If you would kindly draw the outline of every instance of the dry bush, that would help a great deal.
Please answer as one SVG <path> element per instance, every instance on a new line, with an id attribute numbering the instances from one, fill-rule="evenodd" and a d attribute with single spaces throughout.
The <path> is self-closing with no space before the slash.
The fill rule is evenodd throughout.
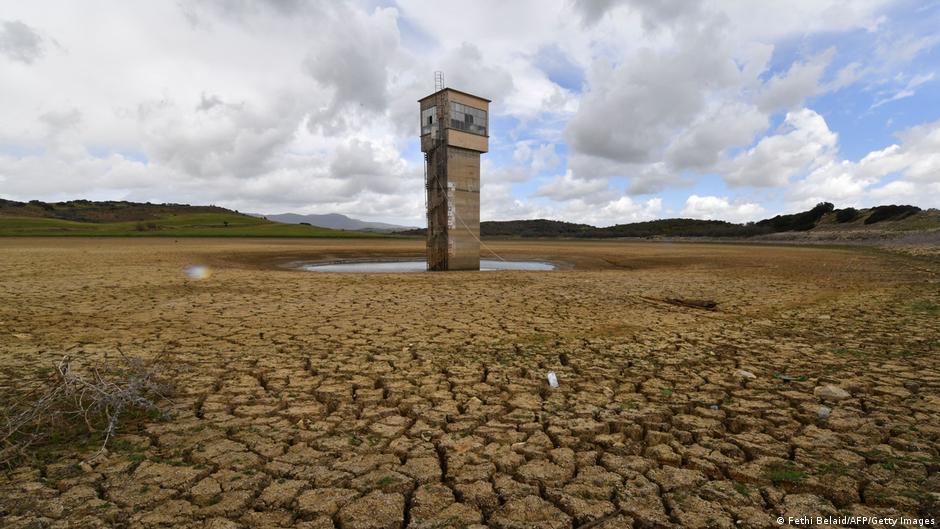
<path id="1" fill-rule="evenodd" d="M 168 373 L 169 365 L 165 352 L 150 360 L 127 356 L 119 350 L 119 358 L 106 359 L 103 363 L 73 361 L 68 355 L 56 363 L 48 380 L 42 387 L 23 396 L 2 411 L 0 437 L 0 463 L 9 466 L 30 455 L 29 448 L 55 443 L 66 443 L 83 438 L 100 437 L 100 447 L 90 460 L 100 455 L 116 432 L 122 419 L 144 415 L 156 419 L 169 419 L 169 413 L 160 406 L 163 402 L 169 403 L 172 387 Z"/>

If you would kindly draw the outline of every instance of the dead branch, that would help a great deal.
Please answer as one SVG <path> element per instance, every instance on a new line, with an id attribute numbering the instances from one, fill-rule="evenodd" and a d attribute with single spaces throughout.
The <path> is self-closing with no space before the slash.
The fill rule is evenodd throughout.
<path id="1" fill-rule="evenodd" d="M 10 407 L 0 422 L 0 463 L 9 465 L 28 453 L 29 448 L 46 440 L 64 426 L 79 421 L 87 433 L 101 435 L 102 441 L 99 449 L 89 460 L 93 460 L 102 454 L 120 426 L 122 417 L 129 411 L 146 412 L 165 419 L 170 414 L 159 406 L 162 402 L 173 404 L 168 397 L 171 389 L 166 372 L 168 368 L 164 353 L 149 361 L 127 355 L 119 349 L 120 357 L 116 362 L 100 365 L 92 364 L 76 367 L 68 355 L 54 365 L 53 376 L 44 392 L 31 392 Z"/>

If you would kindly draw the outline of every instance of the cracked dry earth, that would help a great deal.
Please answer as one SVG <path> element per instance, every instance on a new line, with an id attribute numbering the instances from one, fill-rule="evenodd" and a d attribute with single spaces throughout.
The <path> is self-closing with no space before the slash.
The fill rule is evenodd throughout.
<path id="1" fill-rule="evenodd" d="M 170 421 L 129 425 L 101 458 L 82 463 L 95 447 L 50 461 L 30 460 L 0 476 L 0 527 L 116 527 L 417 529 L 493 527 L 498 529 L 776 527 L 776 517 L 836 514 L 935 517 L 940 489 L 940 321 L 940 264 L 865 250 L 761 246 L 613 242 L 494 242 L 489 245 L 508 258 L 543 258 L 563 265 L 557 272 L 330 274 L 303 272 L 279 266 L 289 262 L 343 257 L 420 255 L 421 241 L 105 240 L 6 239 L 0 246 L 0 389 L 8 396 L 35 386 L 41 372 L 65 354 L 102 358 L 119 348 L 132 355 L 172 352 L 177 387 Z M 191 263 L 209 264 L 214 274 L 200 282 L 187 279 L 181 269 Z M 715 300 L 716 311 L 668 303 L 668 298 Z M 559 388 L 546 384 L 547 371 L 558 373 Z"/>

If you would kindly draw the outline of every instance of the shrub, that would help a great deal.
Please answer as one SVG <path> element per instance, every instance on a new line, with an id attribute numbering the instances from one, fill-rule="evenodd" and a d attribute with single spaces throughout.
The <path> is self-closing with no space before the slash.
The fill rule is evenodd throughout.
<path id="1" fill-rule="evenodd" d="M 122 352 L 117 360 L 100 365 L 77 365 L 67 356 L 54 365 L 41 393 L 31 393 L 0 408 L 0 463 L 11 465 L 19 459 L 28 456 L 30 447 L 54 444 L 67 444 L 96 436 L 100 437 L 100 447 L 93 459 L 101 453 L 115 434 L 123 419 L 137 417 L 168 419 L 170 414 L 158 405 L 167 400 L 172 391 L 171 374 L 166 372 L 169 365 L 162 354 L 151 360 L 125 356 Z"/>
<path id="2" fill-rule="evenodd" d="M 887 205 L 873 208 L 872 212 L 864 222 L 866 225 L 888 220 L 900 220 L 921 211 L 919 207 L 908 205 Z"/>
<path id="3" fill-rule="evenodd" d="M 773 232 L 794 231 L 806 231 L 814 228 L 824 214 L 834 211 L 834 204 L 827 202 L 821 202 L 809 211 L 794 214 L 784 215 L 780 215 L 756 223 L 756 227 L 770 228 Z"/>
<path id="4" fill-rule="evenodd" d="M 859 213 L 857 209 L 849 207 L 842 209 L 836 211 L 836 221 L 839 223 L 843 223 L 850 222 L 856 219 Z"/>

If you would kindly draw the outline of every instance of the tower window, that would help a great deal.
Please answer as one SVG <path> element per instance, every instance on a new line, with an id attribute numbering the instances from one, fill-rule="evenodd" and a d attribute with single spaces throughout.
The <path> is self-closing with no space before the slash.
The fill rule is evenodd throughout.
<path id="1" fill-rule="evenodd" d="M 452 101 L 450 104 L 450 127 L 475 134 L 486 135 L 487 131 L 487 112 L 483 110 Z"/>
<path id="2" fill-rule="evenodd" d="M 421 135 L 429 134 L 437 130 L 437 126 L 435 118 L 437 110 L 435 105 L 426 109 L 421 112 Z"/>

